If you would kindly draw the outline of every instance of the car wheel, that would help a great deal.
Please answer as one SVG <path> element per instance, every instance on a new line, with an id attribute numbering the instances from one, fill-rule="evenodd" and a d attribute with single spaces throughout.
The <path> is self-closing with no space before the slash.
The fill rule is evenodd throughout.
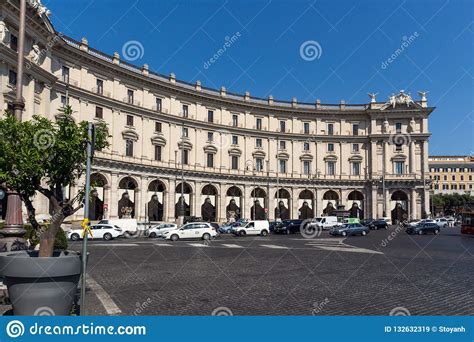
<path id="1" fill-rule="evenodd" d="M 440 230 L 438 229 L 437 228 L 434 232 L 435 235 L 439 234 Z"/>
<path id="2" fill-rule="evenodd" d="M 421 230 L 419 230 L 418 233 L 418 235 L 423 235 L 423 231 Z"/>
<path id="3" fill-rule="evenodd" d="M 204 235 L 203 233 L 202 239 L 205 240 L 210 240 L 210 236 L 211 237 L 209 233 L 205 233 Z"/>
<path id="4" fill-rule="evenodd" d="M 367 234 L 366 231 L 362 231 L 361 235 L 362 233 L 362 236 L 365 236 Z"/>
<path id="5" fill-rule="evenodd" d="M 268 231 L 264 230 L 261 231 L 261 236 L 267 236 L 268 235 Z M 288 233 L 286 234 L 289 234 L 289 230 Z"/>
<path id="6" fill-rule="evenodd" d="M 172 234 L 174 235 L 171 235 L 170 240 L 173 241 L 177 241 L 179 238 L 180 237 L 176 234 Z"/>
<path id="7" fill-rule="evenodd" d="M 107 241 L 108 241 L 112 239 L 112 235 L 110 233 L 106 233 L 103 235 L 103 239 Z"/>
<path id="8" fill-rule="evenodd" d="M 246 232 L 245 231 L 241 231 L 238 233 L 240 237 L 241 235 L 242 237 L 246 235 Z"/>
<path id="9" fill-rule="evenodd" d="M 341 234 L 343 237 L 347 236 L 347 234 L 344 230 Z"/>
<path id="10" fill-rule="evenodd" d="M 78 241 L 80 239 L 80 235 L 76 233 L 75 233 L 71 235 L 70 239 L 73 241 Z"/>
<path id="11" fill-rule="evenodd" d="M 153 232 L 149 234 L 149 237 L 152 238 L 156 238 L 157 236 L 158 235 L 154 232 Z"/>

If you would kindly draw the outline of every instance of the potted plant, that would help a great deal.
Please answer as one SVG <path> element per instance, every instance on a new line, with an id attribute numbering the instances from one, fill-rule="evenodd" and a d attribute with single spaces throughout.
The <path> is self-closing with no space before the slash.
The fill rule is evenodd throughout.
<path id="1" fill-rule="evenodd" d="M 15 315 L 38 315 L 42 314 L 59 315 L 69 315 L 81 273 L 81 254 L 71 251 L 55 249 L 56 236 L 61 232 L 61 225 L 65 219 L 79 210 L 83 206 L 84 189 L 71 199 L 66 196 L 64 189 L 69 186 L 74 186 L 84 173 L 87 158 L 86 151 L 88 141 L 87 122 L 75 123 L 71 106 L 66 106 L 54 122 L 38 115 L 27 121 L 19 121 L 8 111 L 0 121 L 0 182 L 9 189 L 18 193 L 27 210 L 28 220 L 39 241 L 39 249 L 8 253 L 4 253 L 0 258 L 0 271 L 4 277 L 4 281 L 7 286 Z M 48 199 L 52 214 L 48 225 L 40 225 L 35 218 L 36 209 L 33 204 L 33 197 L 40 195 Z M 98 123 L 95 130 L 95 148 L 100 150 L 108 146 L 108 131 L 105 123 Z"/>

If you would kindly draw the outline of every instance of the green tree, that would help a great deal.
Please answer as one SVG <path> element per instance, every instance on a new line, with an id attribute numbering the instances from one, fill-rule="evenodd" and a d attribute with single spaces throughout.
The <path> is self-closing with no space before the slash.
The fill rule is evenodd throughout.
<path id="1" fill-rule="evenodd" d="M 87 124 L 86 120 L 77 124 L 72 117 L 73 112 L 71 106 L 66 106 L 55 122 L 40 116 L 34 116 L 31 120 L 19 122 L 9 111 L 0 120 L 0 182 L 10 189 L 19 193 L 28 211 L 28 219 L 34 229 L 39 234 L 40 246 L 39 256 L 46 257 L 53 255 L 55 238 L 65 218 L 73 214 L 81 208 L 84 195 L 84 190 L 80 191 L 74 198 L 66 198 L 64 191 L 65 187 L 75 185 L 78 179 L 84 174 L 87 157 L 86 153 L 88 139 Z M 41 229 L 40 225 L 35 218 L 35 210 L 32 199 L 39 193 L 44 195 L 49 201 L 52 212 L 51 224 L 46 229 Z M 99 150 L 108 146 L 108 129 L 105 123 L 98 123 L 95 128 L 95 148 Z"/>

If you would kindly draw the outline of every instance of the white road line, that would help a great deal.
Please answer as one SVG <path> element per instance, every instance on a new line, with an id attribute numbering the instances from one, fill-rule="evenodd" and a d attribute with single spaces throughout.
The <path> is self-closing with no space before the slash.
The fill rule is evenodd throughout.
<path id="1" fill-rule="evenodd" d="M 105 290 L 92 278 L 87 276 L 86 281 L 87 285 L 95 294 L 109 315 L 116 315 L 122 313 L 122 312 Z"/>
<path id="2" fill-rule="evenodd" d="M 222 246 L 229 248 L 244 248 L 246 247 L 235 244 L 222 244 Z"/>
<path id="3" fill-rule="evenodd" d="M 266 245 L 260 245 L 260 246 L 273 249 L 288 249 L 288 247 L 276 245 L 268 245 L 264 244 Z"/>
<path id="4" fill-rule="evenodd" d="M 352 248 L 337 247 L 323 246 L 318 246 L 318 248 L 325 250 L 332 251 L 351 252 L 363 253 L 374 254 L 383 254 L 383 253 L 378 251 L 360 248 L 355 247 L 351 246 Z"/>
<path id="5" fill-rule="evenodd" d="M 189 245 L 193 247 L 209 247 L 209 245 L 206 245 L 202 243 L 189 243 L 186 245 Z"/>
<path id="6" fill-rule="evenodd" d="M 91 244 L 88 246 L 100 246 L 115 247 L 113 246 L 125 247 L 138 246 L 138 244 L 132 243 L 125 243 L 111 244 L 103 243 L 99 243 L 97 244 Z"/>
<path id="7" fill-rule="evenodd" d="M 172 244 L 166 243 L 156 243 L 153 245 L 157 246 L 161 246 L 170 247 L 172 246 Z"/>

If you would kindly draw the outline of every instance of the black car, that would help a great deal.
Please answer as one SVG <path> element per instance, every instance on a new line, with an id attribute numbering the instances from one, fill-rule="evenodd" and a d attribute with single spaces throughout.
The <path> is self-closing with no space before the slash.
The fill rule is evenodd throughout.
<path id="1" fill-rule="evenodd" d="M 301 224 L 303 223 L 303 220 L 284 220 L 274 225 L 273 231 L 275 233 L 280 233 L 289 234 L 296 233 L 300 231 Z"/>
<path id="2" fill-rule="evenodd" d="M 429 233 L 434 233 L 435 235 L 439 233 L 440 231 L 440 227 L 436 224 L 438 223 L 434 223 L 428 222 L 430 223 L 422 223 L 415 226 L 409 226 L 406 231 L 409 234 L 416 234 L 421 235 Z"/>
<path id="3" fill-rule="evenodd" d="M 375 230 L 382 229 L 388 229 L 388 223 L 384 220 L 375 220 L 370 223 L 371 224 L 365 225 L 367 226 L 371 229 Z"/>

